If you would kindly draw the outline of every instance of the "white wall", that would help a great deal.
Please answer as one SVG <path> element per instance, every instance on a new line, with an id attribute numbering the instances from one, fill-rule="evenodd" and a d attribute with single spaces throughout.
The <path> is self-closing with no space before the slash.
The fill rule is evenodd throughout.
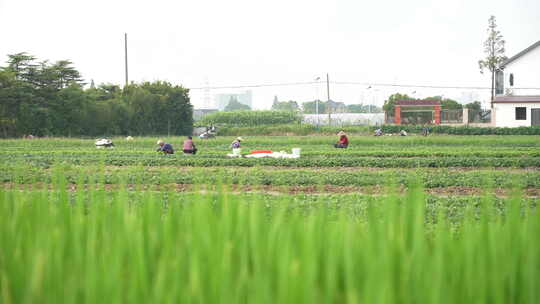
<path id="1" fill-rule="evenodd" d="M 495 117 L 495 127 L 510 127 L 531 126 L 531 108 L 540 108 L 540 103 L 518 103 L 508 104 L 498 103 L 494 103 Z M 527 107 L 526 114 L 527 112 L 526 120 L 515 120 L 515 108 L 518 107 Z"/>
<path id="2" fill-rule="evenodd" d="M 540 89 L 532 90 L 526 90 L 514 89 L 517 88 L 522 88 L 526 87 L 533 88 L 540 88 L 540 47 L 535 48 L 521 57 L 510 63 L 504 68 L 504 94 L 507 94 L 507 89 L 511 89 L 511 95 L 540 95 Z M 510 74 L 514 74 L 514 85 L 510 87 Z"/>

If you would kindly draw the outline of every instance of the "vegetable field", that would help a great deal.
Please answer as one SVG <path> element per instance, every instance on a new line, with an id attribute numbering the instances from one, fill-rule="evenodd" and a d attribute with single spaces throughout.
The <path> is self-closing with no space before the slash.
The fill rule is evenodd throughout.
<path id="1" fill-rule="evenodd" d="M 156 138 L 145 138 L 130 142 L 123 142 L 121 138 L 116 140 L 117 148 L 108 150 L 96 150 L 91 140 L 68 140 L 62 139 L 40 140 L 5 140 L 1 149 L 2 164 L 29 164 L 40 167 L 48 167 L 55 164 L 64 164 L 84 166 L 99 164 L 107 166 L 138 166 L 245 167 L 267 166 L 286 167 L 324 167 L 328 168 L 345 167 L 414 168 L 480 167 L 485 168 L 503 168 L 508 167 L 529 168 L 540 167 L 540 136 L 523 136 L 453 137 L 449 136 L 431 137 L 362 137 L 354 138 L 350 149 L 336 150 L 331 146 L 336 139 L 328 136 L 273 137 L 247 137 L 243 147 L 244 154 L 252 150 L 268 149 L 276 151 L 284 150 L 290 152 L 293 147 L 302 148 L 302 157 L 298 159 L 281 160 L 271 159 L 232 159 L 225 157 L 230 151 L 229 145 L 234 138 L 228 137 L 195 142 L 201 150 L 196 156 L 177 154 L 165 156 L 154 152 Z M 171 138 L 166 140 L 178 149 L 181 145 L 182 138 Z"/>
<path id="2" fill-rule="evenodd" d="M 115 149 L 95 149 L 92 139 L 0 140 L 0 303 L 422 303 L 538 303 L 540 299 L 540 208 L 540 136 L 466 136 L 352 137 L 349 149 L 336 149 L 331 146 L 337 139 L 330 136 L 256 137 L 244 136 L 241 153 L 264 149 L 291 152 L 291 148 L 301 148 L 301 159 L 227 159 L 233 137 L 194 141 L 200 151 L 195 155 L 155 153 L 157 138 L 114 139 Z M 179 151 L 183 137 L 163 138 Z"/>

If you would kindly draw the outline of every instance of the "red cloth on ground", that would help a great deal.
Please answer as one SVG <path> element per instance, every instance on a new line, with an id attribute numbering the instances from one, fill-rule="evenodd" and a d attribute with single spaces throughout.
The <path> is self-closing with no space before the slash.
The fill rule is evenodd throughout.
<path id="1" fill-rule="evenodd" d="M 254 150 L 250 152 L 250 154 L 254 154 L 265 153 L 274 153 L 270 150 Z"/>

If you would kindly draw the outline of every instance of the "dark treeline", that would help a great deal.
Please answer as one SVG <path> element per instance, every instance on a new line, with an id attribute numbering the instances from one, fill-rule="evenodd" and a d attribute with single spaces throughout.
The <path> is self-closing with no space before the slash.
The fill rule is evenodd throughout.
<path id="1" fill-rule="evenodd" d="M 0 137 L 17 137 L 30 134 L 40 136 L 94 136 L 117 135 L 150 135 L 161 134 L 182 135 L 191 134 L 193 125 L 192 114 L 193 110 L 188 93 L 188 89 L 165 82 L 147 82 L 139 84 L 131 84 L 123 88 L 116 85 L 104 84 L 95 87 L 93 83 L 85 90 L 82 77 L 70 61 L 64 60 L 53 63 L 46 61 L 39 61 L 34 57 L 25 53 L 8 56 L 7 66 L 0 66 Z"/>

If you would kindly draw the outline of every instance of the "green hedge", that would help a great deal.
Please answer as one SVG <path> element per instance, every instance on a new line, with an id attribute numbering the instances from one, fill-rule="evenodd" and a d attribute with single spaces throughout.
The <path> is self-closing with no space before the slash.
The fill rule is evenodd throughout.
<path id="1" fill-rule="evenodd" d="M 219 112 L 210 114 L 204 117 L 201 122 L 202 125 L 206 125 L 213 124 L 218 125 L 241 126 L 277 125 L 282 124 L 300 123 L 302 120 L 301 116 L 296 112 L 284 111 L 234 111 L 232 112 Z"/>
<path id="2" fill-rule="evenodd" d="M 430 132 L 437 134 L 467 135 L 540 135 L 540 126 L 523 127 L 511 128 L 489 127 L 480 127 L 458 126 L 429 126 Z M 386 133 L 398 133 L 401 129 L 411 133 L 421 133 L 424 127 L 419 125 L 385 125 L 380 128 Z M 372 127 L 373 131 L 379 127 Z"/>
<path id="3" fill-rule="evenodd" d="M 322 126 L 318 128 L 316 126 L 308 124 L 296 124 L 264 125 L 247 126 L 233 125 L 225 125 L 220 127 L 219 131 L 219 135 L 226 136 L 243 136 L 252 135 L 250 136 L 265 135 L 304 135 L 317 134 L 326 135 L 335 134 L 341 130 L 351 134 L 366 134 L 371 135 L 376 129 L 381 128 L 385 134 L 392 133 L 397 134 L 401 130 L 405 130 L 412 134 L 421 134 L 423 126 L 401 125 L 365 126 Z M 434 134 L 467 135 L 540 135 L 540 127 L 536 126 L 532 127 L 503 128 L 491 127 L 446 126 L 445 126 L 429 126 L 430 132 Z"/>

